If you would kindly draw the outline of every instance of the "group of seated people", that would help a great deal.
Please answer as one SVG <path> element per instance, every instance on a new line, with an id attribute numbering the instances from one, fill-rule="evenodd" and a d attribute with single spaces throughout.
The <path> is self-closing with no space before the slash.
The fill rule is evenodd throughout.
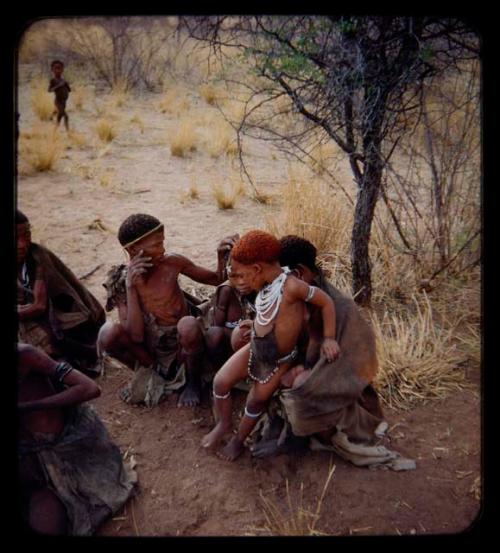
<path id="1" fill-rule="evenodd" d="M 212 382 L 215 427 L 201 440 L 202 447 L 231 462 L 243 453 L 247 442 L 253 440 L 252 454 L 258 457 L 292 452 L 298 447 L 329 448 L 359 466 L 391 462 L 398 455 L 376 444 L 387 427 L 373 382 L 378 368 L 373 330 L 353 300 L 332 286 L 316 263 L 316 247 L 304 238 L 290 235 L 279 239 L 259 229 L 224 238 L 218 245 L 216 270 L 204 268 L 183 255 L 164 251 L 164 225 L 152 215 L 131 214 L 119 227 L 118 242 L 128 255 L 129 263 L 111 267 L 106 278 L 106 311 L 117 310 L 117 320 L 108 320 L 99 302 L 53 252 L 31 241 L 29 218 L 17 210 L 18 320 L 18 397 L 21 427 L 19 448 L 22 520 L 32 531 L 48 534 L 91 534 L 136 491 L 136 475 L 124 465 L 119 452 L 96 414 L 85 402 L 98 396 L 100 391 L 94 380 L 110 358 L 133 370 L 131 382 L 119 393 L 125 402 L 155 406 L 169 393 L 177 393 L 179 407 L 195 407 L 201 402 L 204 383 Z M 204 302 L 182 290 L 178 279 L 181 274 L 199 283 L 216 287 L 213 296 Z M 244 414 L 236 431 L 232 432 L 232 390 L 237 385 L 248 391 Z M 84 474 L 77 486 L 69 480 Z"/>

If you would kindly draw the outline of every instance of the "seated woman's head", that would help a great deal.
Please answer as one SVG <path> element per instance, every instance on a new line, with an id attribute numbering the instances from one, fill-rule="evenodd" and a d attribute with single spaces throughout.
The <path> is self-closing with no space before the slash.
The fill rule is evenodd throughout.
<path id="1" fill-rule="evenodd" d="M 237 287 L 244 286 L 249 287 L 254 290 L 259 290 L 266 283 L 268 268 L 279 267 L 280 243 L 278 239 L 269 233 L 259 230 L 253 230 L 244 234 L 236 243 L 231 252 L 231 268 L 230 275 Z"/>
<path id="2" fill-rule="evenodd" d="M 317 249 L 310 241 L 295 235 L 286 235 L 280 239 L 280 244 L 281 248 L 280 252 L 279 261 L 281 266 L 287 266 L 300 278 L 310 283 L 318 271 L 316 264 Z"/>
<path id="3" fill-rule="evenodd" d="M 152 262 L 162 257 L 165 253 L 164 242 L 164 226 L 156 217 L 145 214 L 133 214 L 126 218 L 119 227 L 118 234 L 118 239 L 123 248 L 128 252 L 131 257 L 135 256 L 142 250 L 144 256 L 148 256 L 152 258 Z"/>

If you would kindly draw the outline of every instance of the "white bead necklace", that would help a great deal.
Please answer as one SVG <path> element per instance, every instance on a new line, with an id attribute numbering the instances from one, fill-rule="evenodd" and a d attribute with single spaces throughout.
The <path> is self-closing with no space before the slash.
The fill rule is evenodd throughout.
<path id="1" fill-rule="evenodd" d="M 283 287 L 285 281 L 291 270 L 287 267 L 283 267 L 283 272 L 270 283 L 263 287 L 259 292 L 255 300 L 256 316 L 256 321 L 259 325 L 264 326 L 268 325 L 275 317 L 281 304 Z M 271 315 L 267 313 L 272 309 Z"/>

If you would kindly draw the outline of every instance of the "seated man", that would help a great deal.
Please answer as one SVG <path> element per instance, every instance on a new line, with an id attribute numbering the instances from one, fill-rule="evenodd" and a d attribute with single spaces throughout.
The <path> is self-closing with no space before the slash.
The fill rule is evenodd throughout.
<path id="1" fill-rule="evenodd" d="M 319 448 L 330 448 L 357 465 L 379 464 L 394 460 L 398 455 L 381 446 L 372 446 L 381 436 L 383 429 L 387 428 L 377 394 L 372 384 L 378 369 L 375 340 L 372 328 L 352 299 L 343 294 L 330 283 L 316 264 L 316 248 L 308 241 L 297 236 L 288 235 L 281 239 L 280 265 L 289 267 L 294 275 L 311 285 L 317 286 L 333 299 L 336 309 L 337 320 L 335 337 L 342 353 L 333 363 L 320 356 L 319 346 L 322 333 L 321 313 L 312 304 L 308 306 L 309 315 L 308 320 L 309 340 L 304 365 L 298 365 L 282 378 L 281 386 L 288 387 L 280 394 L 278 410 L 284 417 L 269 417 L 261 431 L 260 439 L 253 448 L 253 455 L 262 457 L 289 451 L 307 442 L 299 438 L 313 437 L 310 445 Z"/>
<path id="2" fill-rule="evenodd" d="M 56 358 L 63 358 L 81 370 L 92 371 L 96 362 L 96 341 L 99 328 L 105 322 L 105 312 L 97 300 L 59 258 L 46 248 L 31 241 L 31 233 L 29 219 L 17 209 L 16 214 L 17 254 L 17 308 L 19 323 L 19 335 L 21 340 L 41 348 L 48 354 Z"/>
<path id="3" fill-rule="evenodd" d="M 100 389 L 92 380 L 73 368 L 66 362 L 56 362 L 42 351 L 28 344 L 18 343 L 19 468 L 21 521 L 33 532 L 51 535 L 91 535 L 105 519 L 117 512 L 135 491 L 136 473 L 124 467 L 120 450 L 110 439 L 104 426 L 91 407 L 81 404 L 100 395 Z"/>
<path id="4" fill-rule="evenodd" d="M 218 264 L 216 272 L 197 265 L 183 255 L 172 253 L 165 253 L 163 224 L 157 218 L 144 214 L 135 214 L 128 217 L 121 225 L 118 232 L 118 240 L 130 257 L 128 266 L 113 267 L 104 286 L 108 289 L 107 310 L 117 307 L 119 318 L 117 323 L 108 322 L 101 329 L 98 339 L 98 349 L 102 355 L 107 354 L 117 358 L 131 367 L 136 360 L 142 366 L 121 398 L 130 403 L 145 403 L 149 406 L 156 405 L 168 392 L 184 388 L 179 397 L 178 406 L 196 406 L 200 401 L 202 371 L 206 350 L 203 325 L 197 317 L 199 312 L 189 296 L 181 290 L 178 279 L 181 274 L 201 283 L 216 286 L 225 280 L 225 259 L 236 237 L 229 237 L 221 241 L 218 248 Z"/>

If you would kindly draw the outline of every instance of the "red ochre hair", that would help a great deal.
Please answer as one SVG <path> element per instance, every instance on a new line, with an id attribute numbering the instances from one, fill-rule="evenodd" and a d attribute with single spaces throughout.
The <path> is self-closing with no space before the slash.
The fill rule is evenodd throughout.
<path id="1" fill-rule="evenodd" d="M 258 262 L 264 262 L 271 263 L 279 260 L 281 247 L 278 239 L 269 233 L 259 230 L 251 230 L 243 235 L 235 244 L 231 252 L 231 258 L 242 264 L 249 265 Z"/>

